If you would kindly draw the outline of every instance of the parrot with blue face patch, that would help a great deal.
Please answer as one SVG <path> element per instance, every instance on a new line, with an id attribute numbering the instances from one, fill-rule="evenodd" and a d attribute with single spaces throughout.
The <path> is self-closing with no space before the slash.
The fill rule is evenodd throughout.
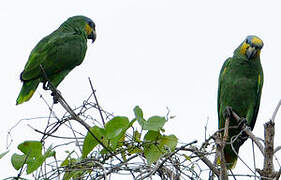
<path id="1" fill-rule="evenodd" d="M 96 38 L 95 24 L 90 18 L 83 16 L 74 16 L 69 18 L 61 24 L 59 28 L 38 42 L 38 43 L 31 52 L 27 62 L 24 69 L 20 75 L 20 78 L 23 83 L 21 90 L 16 101 L 17 105 L 27 101 L 31 98 L 38 86 L 40 82 L 43 82 L 43 88 L 47 90 L 46 84 L 46 80 L 43 75 L 40 65 L 42 66 L 46 73 L 49 81 L 56 88 L 72 69 L 79 65 L 83 62 L 87 48 L 87 39 L 91 39 L 93 43 Z"/>
<path id="2" fill-rule="evenodd" d="M 263 83 L 263 72 L 260 60 L 260 53 L 263 46 L 263 41 L 259 37 L 251 35 L 246 37 L 246 38 L 234 52 L 233 56 L 227 59 L 224 63 L 220 72 L 219 80 L 217 104 L 218 116 L 218 128 L 223 131 L 224 126 L 225 128 L 226 113 L 229 108 L 240 117 L 244 117 L 247 125 L 253 130 L 257 117 L 259 109 Z M 224 150 L 224 153 L 227 169 L 232 169 L 235 167 L 237 160 L 237 155 L 242 144 L 247 140 L 247 136 L 245 133 L 241 133 L 241 128 L 239 128 L 239 124 L 235 118 L 230 115 L 229 133 Z"/>

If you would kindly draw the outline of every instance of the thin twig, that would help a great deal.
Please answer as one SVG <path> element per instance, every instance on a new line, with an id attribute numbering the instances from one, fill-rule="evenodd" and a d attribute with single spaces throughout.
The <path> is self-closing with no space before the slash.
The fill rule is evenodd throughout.
<path id="1" fill-rule="evenodd" d="M 98 109 L 102 120 L 103 126 L 105 126 L 105 121 L 102 114 L 102 111 L 99 104 L 96 96 L 95 91 L 94 89 L 90 78 L 88 78 L 92 91 L 93 94 L 96 102 L 97 106 Z"/>
<path id="2" fill-rule="evenodd" d="M 277 146 L 274 150 L 274 154 L 280 150 L 281 148 L 281 146 Z"/>
<path id="3" fill-rule="evenodd" d="M 252 139 L 252 146 L 253 154 L 252 152 L 253 157 L 254 169 L 254 173 L 255 175 L 254 179 L 256 180 L 256 166 L 255 153 L 254 146 L 254 142 Z"/>
<path id="4" fill-rule="evenodd" d="M 103 173 L 100 178 L 97 178 L 97 180 L 98 180 L 105 176 L 110 174 L 116 170 L 117 170 L 124 165 L 125 165 L 130 161 L 135 158 L 139 156 L 138 155 L 134 155 L 132 156 L 125 161 L 118 164 L 114 166 L 108 171 L 107 171 L 105 175 Z"/>
<path id="5" fill-rule="evenodd" d="M 196 147 L 193 147 L 189 148 L 185 148 L 185 150 L 190 151 L 196 154 L 198 158 L 199 157 L 216 175 L 218 178 L 220 175 L 220 174 L 218 170 L 212 163 L 212 162 L 207 159 L 203 153 L 199 151 Z"/>
<path id="6" fill-rule="evenodd" d="M 279 180 L 281 173 L 281 169 L 279 169 L 278 173 L 276 175 L 275 179 L 278 180 Z"/>
<path id="7" fill-rule="evenodd" d="M 228 116 L 225 121 L 224 134 L 223 138 L 222 139 L 222 143 L 217 145 L 221 147 L 218 148 L 220 152 L 220 167 L 221 165 L 220 172 L 220 179 L 223 180 L 228 180 L 227 170 L 224 152 L 224 148 L 227 140 L 228 138 L 229 126 L 230 120 Z"/>
<path id="8" fill-rule="evenodd" d="M 281 100 L 280 99 L 276 107 L 272 116 L 271 121 L 274 122 L 275 120 L 275 118 L 279 109 L 281 104 Z"/>
<path id="9" fill-rule="evenodd" d="M 197 140 L 196 140 L 192 142 L 184 145 L 179 148 L 173 152 L 172 152 L 169 154 L 168 154 L 166 158 L 154 168 L 153 169 L 152 171 L 143 177 L 141 178 L 143 179 L 147 178 L 154 174 L 155 174 L 156 171 L 161 167 L 162 167 L 165 162 L 171 157 L 181 150 L 185 149 L 186 147 L 191 145 L 192 144 L 197 143 Z"/>
<path id="10" fill-rule="evenodd" d="M 17 178 L 19 179 L 22 173 L 24 166 L 24 165 L 27 161 L 28 158 L 30 154 L 30 150 L 26 156 L 25 154 L 25 157 L 19 172 Z"/>

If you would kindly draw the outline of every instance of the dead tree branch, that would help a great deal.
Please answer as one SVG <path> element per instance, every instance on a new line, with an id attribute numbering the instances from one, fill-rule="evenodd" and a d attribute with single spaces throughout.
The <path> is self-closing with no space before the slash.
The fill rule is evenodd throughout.
<path id="1" fill-rule="evenodd" d="M 274 171 L 273 161 L 274 149 L 274 137 L 275 131 L 274 126 L 274 122 L 271 120 L 264 124 L 265 148 L 265 152 L 263 170 L 257 169 L 258 173 L 262 176 L 262 180 L 273 179 L 275 178 L 278 173 Z"/>
<path id="2" fill-rule="evenodd" d="M 112 155 L 116 157 L 121 163 L 123 161 L 113 153 L 110 149 L 103 144 L 93 133 L 90 129 L 91 127 L 78 116 L 76 114 L 70 107 L 63 97 L 62 96 L 51 83 L 49 80 L 47 75 L 42 65 L 40 63 L 40 67 L 43 74 L 44 78 L 49 84 L 50 89 L 54 95 L 55 96 L 58 98 L 58 101 L 61 105 L 71 116 L 73 120 L 75 120 L 85 127 L 87 130 L 101 146 L 106 150 Z"/>

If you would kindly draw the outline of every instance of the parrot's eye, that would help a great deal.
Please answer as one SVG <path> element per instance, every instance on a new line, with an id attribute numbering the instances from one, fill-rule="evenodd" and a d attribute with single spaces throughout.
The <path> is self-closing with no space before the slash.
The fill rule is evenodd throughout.
<path id="1" fill-rule="evenodd" d="M 246 42 L 248 45 L 249 43 L 249 39 L 247 37 Z"/>
<path id="2" fill-rule="evenodd" d="M 92 21 L 88 21 L 89 26 L 93 28 L 94 30 L 95 28 L 95 26 L 93 22 Z"/>

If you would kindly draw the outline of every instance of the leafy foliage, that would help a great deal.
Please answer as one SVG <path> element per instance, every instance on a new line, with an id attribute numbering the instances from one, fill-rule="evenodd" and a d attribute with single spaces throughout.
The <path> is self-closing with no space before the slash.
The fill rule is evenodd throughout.
<path id="1" fill-rule="evenodd" d="M 178 146 L 178 140 L 176 136 L 172 134 L 165 134 L 165 125 L 168 120 L 174 118 L 174 116 L 169 116 L 169 112 L 165 117 L 156 115 L 146 118 L 141 108 L 137 105 L 133 110 L 134 114 L 133 118 L 122 116 L 115 116 L 101 109 L 97 103 L 89 102 L 90 97 L 79 107 L 73 111 L 61 96 L 59 101 L 62 106 L 67 112 L 64 116 L 60 118 L 56 116 L 52 109 L 48 120 L 48 124 L 43 131 L 33 129 L 43 135 L 40 141 L 26 141 L 20 144 L 18 148 L 23 154 L 13 154 L 11 161 L 15 169 L 19 171 L 16 177 L 10 178 L 22 179 L 23 173 L 30 174 L 37 179 L 62 179 L 66 180 L 75 179 L 110 179 L 112 174 L 120 174 L 124 172 L 136 179 L 146 179 L 154 176 L 158 176 L 162 179 L 201 179 L 201 175 L 203 171 L 208 172 L 208 168 L 202 168 L 198 162 L 204 162 L 216 176 L 220 176 L 219 168 L 216 164 L 212 164 L 209 159 L 214 159 L 215 153 L 215 146 L 214 135 L 207 139 L 200 148 L 192 145 L 198 142 L 196 140 L 189 143 L 182 143 Z M 65 126 L 73 132 L 74 137 L 58 136 L 55 132 L 65 123 L 70 124 Z M 64 139 L 61 144 L 47 148 L 47 140 L 50 136 Z M 61 146 L 67 154 L 63 160 L 57 159 L 56 154 L 62 152 L 56 149 Z M 88 131 L 82 131 L 83 129 L 73 129 L 71 125 L 73 120 L 78 122 Z M 91 113 L 98 111 L 102 121 L 98 121 L 96 117 Z M 0 158 L 4 156 L 7 152 L 0 154 Z M 107 117 L 105 122 L 102 115 Z M 66 148 L 69 144 L 71 148 Z M 49 157 L 53 158 L 50 162 Z M 93 124 L 92 128 L 89 124 Z"/>
<path id="2" fill-rule="evenodd" d="M 91 130 L 94 135 L 106 146 L 113 151 L 118 147 L 125 147 L 125 149 L 129 149 L 128 153 L 131 154 L 139 153 L 143 153 L 147 160 L 149 164 L 156 162 L 161 156 L 166 153 L 174 150 L 177 144 L 177 139 L 175 135 L 166 136 L 161 134 L 160 131 L 163 127 L 167 120 L 163 117 L 157 116 L 153 116 L 146 120 L 144 119 L 142 110 L 138 105 L 134 109 L 135 117 L 130 123 L 127 117 L 117 116 L 113 118 L 105 124 L 105 128 L 94 126 Z M 128 146 L 125 142 L 124 136 L 127 130 L 131 127 L 136 120 L 139 124 L 143 130 L 148 130 L 141 140 L 142 134 L 136 130 L 132 133 L 134 134 L 133 143 L 139 143 L 138 147 L 133 147 L 130 145 Z M 92 134 L 88 132 L 85 138 L 83 146 L 82 158 L 84 158 L 99 144 Z M 124 156 L 123 159 L 127 159 Z"/>
<path id="3" fill-rule="evenodd" d="M 84 158 L 100 143 L 88 132 L 85 138 L 83 146 L 82 154 L 82 158 Z M 103 142 L 103 140 L 105 136 L 105 131 L 104 129 L 97 126 L 95 126 L 91 128 L 91 132 L 99 139 Z"/>
<path id="4" fill-rule="evenodd" d="M 117 116 L 113 117 L 102 127 L 99 125 L 95 125 L 91 127 L 84 138 L 81 154 L 82 156 L 72 157 L 77 154 L 75 151 L 66 151 L 68 154 L 65 159 L 61 162 L 60 167 L 65 168 L 63 179 L 69 180 L 68 179 L 81 177 L 92 172 L 92 170 L 85 170 L 81 164 L 88 161 L 94 154 L 105 158 L 111 155 L 120 155 L 123 159 L 116 158 L 121 161 L 125 161 L 134 155 L 140 155 L 145 157 L 148 164 L 152 164 L 159 160 L 162 156 L 175 150 L 177 143 L 177 139 L 175 135 L 166 135 L 162 134 L 164 131 L 164 126 L 167 121 L 165 117 L 157 116 L 150 116 L 147 120 L 144 118 L 142 109 L 138 105 L 133 109 L 135 116 L 131 121 L 128 117 L 122 116 Z M 43 155 L 42 152 L 42 143 L 38 141 L 25 141 L 18 146 L 18 149 L 24 154 L 13 154 L 11 161 L 15 169 L 18 170 L 22 169 L 25 165 L 27 166 L 26 173 L 29 174 L 39 169 L 48 157 L 55 156 L 55 151 L 52 151 L 50 146 Z M 88 163 L 89 166 L 95 166 L 95 163 Z M 134 123 L 137 121 L 138 125 Z"/>
<path id="5" fill-rule="evenodd" d="M 18 149 L 23 153 L 25 153 L 23 155 L 17 154 L 13 154 L 11 160 L 12 164 L 16 170 L 18 170 L 24 166 L 25 163 L 27 166 L 27 168 L 26 173 L 29 174 L 39 168 L 48 157 L 55 156 L 55 152 L 51 150 L 52 148 L 53 147 L 49 147 L 46 151 L 45 154 L 42 155 L 42 143 L 38 141 L 26 141 L 18 145 Z"/>

